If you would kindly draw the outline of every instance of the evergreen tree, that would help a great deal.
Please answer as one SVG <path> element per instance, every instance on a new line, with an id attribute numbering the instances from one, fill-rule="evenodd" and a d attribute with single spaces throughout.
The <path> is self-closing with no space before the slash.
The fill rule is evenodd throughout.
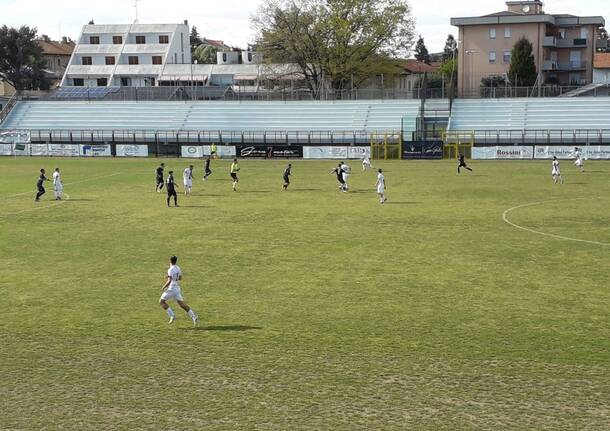
<path id="1" fill-rule="evenodd" d="M 446 62 L 454 58 L 454 54 L 457 58 L 457 42 L 452 34 L 449 34 L 446 39 L 445 46 L 443 52 L 443 62 Z"/>
<path id="2" fill-rule="evenodd" d="M 508 74 L 510 81 L 513 86 L 532 86 L 536 83 L 537 77 L 537 73 L 534 58 L 532 44 L 524 36 L 513 47 L 511 55 L 511 62 Z"/>
<path id="3" fill-rule="evenodd" d="M 193 53 L 195 50 L 199 45 L 203 43 L 203 41 L 200 36 L 199 34 L 196 26 L 193 26 L 191 30 L 190 36 L 190 40 L 191 50 Z"/>
<path id="4" fill-rule="evenodd" d="M 37 29 L 24 26 L 17 28 L 10 28 L 5 25 L 0 28 L 0 78 L 10 84 L 18 91 L 32 89 L 48 89 L 48 82 L 44 70 L 46 66 L 46 62 L 42 56 L 42 50 L 37 39 Z"/>
<path id="5" fill-rule="evenodd" d="M 430 56 L 427 48 L 425 45 L 423 37 L 420 35 L 415 48 L 415 58 L 419 61 L 429 64 L 430 62 Z"/>

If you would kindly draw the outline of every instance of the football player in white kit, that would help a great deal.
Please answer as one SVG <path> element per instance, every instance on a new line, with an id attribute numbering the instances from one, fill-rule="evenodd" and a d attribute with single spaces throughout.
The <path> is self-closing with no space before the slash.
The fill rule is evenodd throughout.
<path id="1" fill-rule="evenodd" d="M 556 156 L 553 157 L 552 168 L 552 175 L 554 183 L 554 184 L 558 184 L 558 180 L 562 185 L 564 182 L 564 180 L 560 172 L 560 169 L 559 162 Z"/>
<path id="2" fill-rule="evenodd" d="M 382 169 L 379 169 L 378 172 L 377 181 L 376 183 L 377 193 L 380 199 L 380 203 L 383 204 L 388 200 L 385 196 L 385 177 L 382 172 Z"/>
<path id="3" fill-rule="evenodd" d="M 373 167 L 371 163 L 370 159 L 366 152 L 367 151 L 364 151 L 362 157 L 362 170 L 366 172 L 367 168 L 372 169 Z"/>
<path id="4" fill-rule="evenodd" d="M 581 172 L 584 172 L 584 163 L 582 157 L 582 153 L 580 148 L 576 147 L 574 152 L 575 154 L 575 159 L 576 157 L 574 164 L 576 166 L 580 169 Z"/>
<path id="5" fill-rule="evenodd" d="M 193 169 L 194 167 L 195 166 L 191 165 L 185 169 L 183 173 L 183 182 L 185 189 L 185 195 L 191 195 L 192 190 L 193 176 Z"/>
<path id="6" fill-rule="evenodd" d="M 161 306 L 167 313 L 170 318 L 169 321 L 170 324 L 175 321 L 176 317 L 172 309 L 167 303 L 168 300 L 174 299 L 185 312 L 186 312 L 193 322 L 195 327 L 199 318 L 192 309 L 185 302 L 181 292 L 180 283 L 182 279 L 182 275 L 180 267 L 177 264 L 177 257 L 173 255 L 170 259 L 170 266 L 167 272 L 167 278 L 166 282 L 162 288 L 163 293 L 160 298 L 159 302 Z"/>
<path id="7" fill-rule="evenodd" d="M 63 184 L 61 179 L 60 170 L 59 168 L 56 168 L 53 174 L 53 184 L 54 188 L 55 200 L 62 200 L 63 190 Z"/>
<path id="8" fill-rule="evenodd" d="M 351 173 L 351 167 L 346 164 L 343 162 L 341 162 L 342 177 L 344 181 L 344 190 L 346 193 L 349 189 L 348 184 L 348 180 Z"/>

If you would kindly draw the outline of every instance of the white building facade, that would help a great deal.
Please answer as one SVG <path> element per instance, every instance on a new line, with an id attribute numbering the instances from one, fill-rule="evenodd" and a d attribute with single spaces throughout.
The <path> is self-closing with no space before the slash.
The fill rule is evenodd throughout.
<path id="1" fill-rule="evenodd" d="M 188 22 L 182 24 L 160 24 L 88 25 L 84 26 L 62 81 L 62 86 L 89 87 L 128 86 L 143 87 L 157 85 L 167 65 L 190 65 L 191 57 Z"/>

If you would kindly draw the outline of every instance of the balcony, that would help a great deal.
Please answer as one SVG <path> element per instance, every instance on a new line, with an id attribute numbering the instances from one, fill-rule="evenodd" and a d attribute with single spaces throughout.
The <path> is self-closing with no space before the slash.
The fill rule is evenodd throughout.
<path id="1" fill-rule="evenodd" d="M 543 40 L 543 46 L 549 48 L 588 48 L 588 40 L 585 38 L 571 38 L 565 39 L 557 38 L 553 36 L 545 36 Z"/>
<path id="2" fill-rule="evenodd" d="M 543 71 L 581 71 L 587 69 L 587 62 L 583 61 L 576 61 L 560 62 L 548 60 L 543 62 Z"/>

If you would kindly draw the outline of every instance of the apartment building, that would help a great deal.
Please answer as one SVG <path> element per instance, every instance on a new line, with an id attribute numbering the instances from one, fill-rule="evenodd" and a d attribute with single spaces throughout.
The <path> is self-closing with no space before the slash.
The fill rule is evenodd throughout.
<path id="1" fill-rule="evenodd" d="M 109 86 L 155 86 L 162 75 L 166 65 L 191 64 L 191 57 L 188 21 L 182 24 L 153 24 L 97 25 L 93 24 L 84 26 L 78 40 L 62 82 L 62 86 L 104 87 Z"/>
<path id="2" fill-rule="evenodd" d="M 478 94 L 481 80 L 490 76 L 506 76 L 510 66 L 512 48 L 521 37 L 527 38 L 532 44 L 539 83 L 563 85 L 589 85 L 593 79 L 593 62 L 595 50 L 595 43 L 599 29 L 606 24 L 602 16 L 578 16 L 566 14 L 549 14 L 545 12 L 542 1 L 506 1 L 507 10 L 483 16 L 451 18 L 451 24 L 459 28 L 458 92 L 461 97 Z"/>

